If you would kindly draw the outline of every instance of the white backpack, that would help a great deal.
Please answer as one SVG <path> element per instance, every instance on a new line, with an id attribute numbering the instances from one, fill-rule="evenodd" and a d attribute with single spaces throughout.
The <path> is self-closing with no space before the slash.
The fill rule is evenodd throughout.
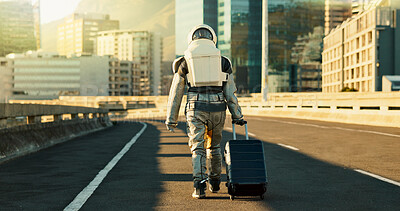
<path id="1" fill-rule="evenodd" d="M 227 81 L 227 73 L 222 72 L 221 61 L 221 54 L 219 49 L 215 47 L 213 41 L 205 39 L 199 39 L 191 42 L 188 48 L 184 53 L 184 57 L 186 61 L 188 67 L 188 71 L 187 78 L 189 83 L 191 87 L 212 86 L 222 86 L 223 81 Z"/>

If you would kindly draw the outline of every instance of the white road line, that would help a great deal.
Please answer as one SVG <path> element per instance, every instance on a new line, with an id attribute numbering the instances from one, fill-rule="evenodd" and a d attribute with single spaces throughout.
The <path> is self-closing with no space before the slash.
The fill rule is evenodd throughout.
<path id="1" fill-rule="evenodd" d="M 283 147 L 297 151 L 300 150 L 298 148 L 291 146 L 279 143 L 278 144 L 278 145 Z"/>
<path id="2" fill-rule="evenodd" d="M 355 171 L 360 173 L 366 175 L 370 176 L 385 182 L 395 185 L 400 187 L 400 182 L 398 182 L 385 178 L 381 176 L 370 173 L 359 169 L 354 169 Z"/>
<path id="3" fill-rule="evenodd" d="M 380 135 L 388 136 L 392 137 L 396 137 L 400 138 L 400 135 L 393 134 L 381 132 L 365 130 L 354 129 L 339 127 L 333 127 L 323 126 L 311 124 L 303 123 L 291 122 L 287 121 L 271 120 L 266 120 L 269 121 L 283 123 L 292 124 L 296 125 L 309 126 L 321 128 L 328 129 L 336 129 L 350 131 L 358 132 L 375 134 Z"/>
<path id="4" fill-rule="evenodd" d="M 145 123 L 140 123 L 144 126 L 143 127 L 124 147 L 105 167 L 105 168 L 100 171 L 96 176 L 89 184 L 89 185 L 82 190 L 75 198 L 64 210 L 65 211 L 75 211 L 79 210 L 93 193 L 101 183 L 103 180 L 107 175 L 124 155 L 131 147 L 137 140 L 145 130 L 147 128 L 147 124 Z"/>
<path id="5" fill-rule="evenodd" d="M 248 135 L 251 136 L 256 137 L 256 135 L 254 133 L 248 132 Z"/>
<path id="6" fill-rule="evenodd" d="M 380 135 L 382 135 L 394 137 L 399 137 L 400 139 L 400 135 L 393 134 L 380 132 L 374 131 L 365 130 L 353 129 L 338 127 L 333 127 L 331 128 L 337 129 L 350 131 L 359 132 L 370 133 Z"/>
<path id="7" fill-rule="evenodd" d="M 284 123 L 297 125 L 308 126 L 320 128 L 324 128 L 325 129 L 330 127 L 318 125 L 312 124 L 303 123 L 293 122 L 286 121 L 272 120 L 267 120 L 270 121 Z"/>

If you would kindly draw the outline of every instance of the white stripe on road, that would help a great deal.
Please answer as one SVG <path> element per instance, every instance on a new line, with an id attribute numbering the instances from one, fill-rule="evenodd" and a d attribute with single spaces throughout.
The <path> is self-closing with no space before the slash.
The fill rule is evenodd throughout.
<path id="1" fill-rule="evenodd" d="M 398 182 L 385 178 L 381 176 L 370 173 L 359 169 L 354 169 L 355 171 L 365 175 L 368 175 L 369 176 L 380 180 L 386 182 L 400 187 L 400 182 Z"/>
<path id="2" fill-rule="evenodd" d="M 299 149 L 295 147 L 292 146 L 279 143 L 278 144 L 278 145 L 286 148 L 294 150 L 294 151 L 298 151 Z"/>
<path id="3" fill-rule="evenodd" d="M 318 125 L 312 124 L 303 123 L 293 122 L 286 121 L 272 120 L 267 120 L 270 121 L 284 123 L 297 125 L 308 126 L 320 128 L 324 128 L 325 129 L 330 127 Z"/>
<path id="4" fill-rule="evenodd" d="M 254 133 L 248 132 L 248 135 L 253 137 L 257 137 L 256 136 Z"/>
<path id="5" fill-rule="evenodd" d="M 302 123 L 285 121 L 273 120 L 266 120 L 269 121 L 283 123 L 292 124 L 296 125 L 309 126 L 321 128 L 328 129 L 336 129 L 350 131 L 358 132 L 369 133 L 380 135 L 388 136 L 392 137 L 396 137 L 400 138 L 400 135 L 387 133 L 374 131 L 364 130 L 354 129 L 339 127 L 334 127 L 324 126 L 312 124 Z"/>
<path id="6" fill-rule="evenodd" d="M 333 127 L 331 128 L 337 129 L 350 131 L 359 132 L 370 133 L 380 135 L 382 135 L 394 137 L 399 137 L 400 139 L 400 135 L 393 134 L 380 132 L 375 131 L 363 130 L 353 129 L 338 127 Z"/>
<path id="7" fill-rule="evenodd" d="M 254 133 L 248 132 L 248 135 L 251 136 L 256 137 L 256 135 Z M 225 127 L 226 130 L 232 131 L 232 128 L 230 127 Z"/>
<path id="8" fill-rule="evenodd" d="M 140 123 L 144 126 L 143 127 L 124 147 L 105 167 L 105 168 L 100 171 L 96 176 L 89 184 L 89 185 L 82 190 L 75 198 L 64 210 L 65 211 L 75 211 L 80 209 L 101 183 L 103 180 L 107 175 L 124 155 L 131 147 L 137 140 L 145 130 L 147 128 L 147 124 L 145 123 Z"/>

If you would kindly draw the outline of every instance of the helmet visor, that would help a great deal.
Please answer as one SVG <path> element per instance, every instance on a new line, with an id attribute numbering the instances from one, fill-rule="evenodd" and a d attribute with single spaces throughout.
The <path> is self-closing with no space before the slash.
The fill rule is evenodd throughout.
<path id="1" fill-rule="evenodd" d="M 213 40 L 213 38 L 212 34 L 209 30 L 204 28 L 199 28 L 201 29 L 198 29 L 193 33 L 192 40 L 202 39 L 206 39 Z"/>

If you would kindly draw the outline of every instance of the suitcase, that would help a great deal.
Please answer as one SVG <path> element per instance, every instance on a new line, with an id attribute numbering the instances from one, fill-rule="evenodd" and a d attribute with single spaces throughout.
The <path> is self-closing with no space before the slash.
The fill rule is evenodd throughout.
<path id="1" fill-rule="evenodd" d="M 226 164 L 227 180 L 226 186 L 230 195 L 230 199 L 234 200 L 236 196 L 259 196 L 263 201 L 264 197 L 264 194 L 267 190 L 267 186 L 268 182 L 265 161 L 263 143 L 259 140 L 249 140 L 248 136 L 247 123 L 245 124 L 246 136 L 246 140 L 236 140 L 235 124 L 232 124 L 233 140 L 228 141 L 225 147 L 224 156 Z"/>

